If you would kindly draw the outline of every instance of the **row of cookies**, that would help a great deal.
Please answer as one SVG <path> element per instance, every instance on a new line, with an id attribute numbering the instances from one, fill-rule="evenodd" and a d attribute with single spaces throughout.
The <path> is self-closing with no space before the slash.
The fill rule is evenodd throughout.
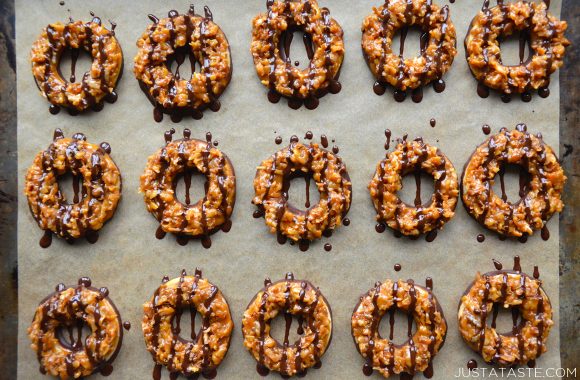
<path id="1" fill-rule="evenodd" d="M 231 80 L 233 67 L 228 41 L 222 29 L 215 23 L 207 6 L 202 17 L 192 6 L 184 15 L 172 9 L 165 18 L 148 15 L 152 22 L 137 42 L 138 49 L 133 70 L 141 88 L 154 106 L 154 119 L 161 122 L 164 114 L 170 114 L 173 121 L 177 122 L 187 115 L 199 120 L 207 107 L 216 112 L 220 109 L 219 98 Z M 268 99 L 275 104 L 282 97 L 288 98 L 289 107 L 315 109 L 324 94 L 338 92 L 342 89 L 338 79 L 345 52 L 342 29 L 326 8 L 320 7 L 316 0 L 287 1 L 267 0 L 267 12 L 253 18 L 251 50 L 258 78 L 269 90 Z M 548 11 L 549 1 L 532 2 L 522 1 L 506 4 L 501 0 L 493 7 L 485 0 L 482 9 L 473 19 L 465 40 L 466 54 L 471 71 L 478 82 L 478 95 L 488 97 L 489 87 L 502 93 L 502 100 L 509 101 L 512 94 L 521 94 L 523 101 L 531 101 L 531 92 L 537 90 L 542 98 L 549 94 L 550 75 L 560 67 L 569 41 L 563 36 L 568 24 L 559 20 Z M 437 93 L 446 88 L 442 77 L 450 68 L 456 53 L 456 34 L 448 6 L 440 7 L 431 0 L 388 0 L 375 9 L 362 23 L 362 51 L 376 82 L 373 87 L 378 96 L 384 94 L 388 86 L 394 87 L 396 101 L 403 101 L 411 90 L 413 101 L 420 102 L 423 97 L 422 88 L 431 83 Z M 48 25 L 34 43 L 31 52 L 32 71 L 41 93 L 51 103 L 50 112 L 57 113 L 64 107 L 74 114 L 90 109 L 102 110 L 104 101 L 114 102 L 117 98 L 115 88 L 123 69 L 123 54 L 115 33 L 115 22 L 109 29 L 102 25 L 102 20 L 93 14 L 90 22 L 73 21 Z M 514 66 L 503 64 L 501 56 L 500 41 L 518 31 L 520 40 L 520 63 Z M 309 63 L 304 70 L 290 60 L 290 45 L 295 31 L 303 32 Z M 421 28 L 420 56 L 411 58 L 403 58 L 405 38 L 410 27 Z M 76 82 L 75 63 L 82 49 L 93 57 L 90 71 L 83 74 L 80 82 Z M 69 80 L 62 77 L 59 67 L 62 53 L 69 48 L 72 52 L 72 74 Z M 179 69 L 188 57 L 192 74 L 189 78 L 180 76 Z M 393 52 L 393 39 L 399 31 L 401 36 L 400 52 Z M 526 44 L 532 53 L 529 59 L 523 58 Z M 171 63 L 176 63 L 177 69 L 171 72 Z"/>
<path id="2" fill-rule="evenodd" d="M 453 217 L 460 194 L 467 212 L 484 226 L 504 237 L 515 237 L 523 241 L 537 230 L 547 231 L 546 224 L 553 214 L 563 209 L 561 197 L 566 177 L 553 150 L 543 141 L 541 135 L 528 132 L 526 125 L 520 124 L 513 130 L 502 129 L 477 147 L 465 166 L 460 185 L 453 164 L 438 148 L 418 138 L 411 140 L 405 135 L 377 166 L 368 187 L 377 215 L 376 232 L 383 232 L 388 225 L 398 234 L 415 238 L 425 233 L 427 241 L 435 239 L 437 232 Z M 313 133 L 307 132 L 304 144 L 294 135 L 288 145 L 260 163 L 255 174 L 253 204 L 257 206 L 254 217 L 264 217 L 266 224 L 282 245 L 288 240 L 305 251 L 311 242 L 324 236 L 329 237 L 336 228 L 349 223 L 347 216 L 352 200 L 352 184 L 345 164 L 335 147 L 329 152 L 327 137 L 323 137 L 320 144 L 312 141 Z M 204 140 L 192 139 L 190 130 L 185 128 L 182 139 L 173 140 L 174 130 L 165 132 L 165 145 L 149 157 L 140 185 L 147 209 L 160 223 L 156 236 L 160 239 L 168 233 L 174 234 L 180 244 L 185 245 L 191 239 L 200 239 L 205 249 L 211 246 L 210 235 L 219 230 L 229 231 L 236 198 L 236 176 L 232 162 L 216 145 L 209 132 Z M 93 244 L 98 237 L 97 233 L 114 214 L 121 197 L 121 174 L 112 157 L 109 143 L 91 144 L 81 132 L 66 139 L 61 129 L 56 129 L 52 144 L 36 156 L 26 175 L 25 191 L 30 209 L 39 226 L 45 233 L 39 244 L 48 247 L 54 234 L 70 242 L 83 237 Z M 434 193 L 426 204 L 421 199 L 419 187 L 413 206 L 401 201 L 402 177 L 412 173 L 419 179 L 421 171 L 434 178 Z M 308 197 L 304 208 L 290 203 L 288 192 L 290 181 L 297 177 L 304 177 L 315 184 L 320 196 L 317 204 L 310 204 Z M 507 164 L 519 165 L 524 176 L 520 182 L 520 200 L 509 203 L 503 183 L 504 169 Z M 190 200 L 189 185 L 194 174 L 205 176 L 205 192 L 202 199 Z M 74 198 L 67 200 L 59 186 L 59 177 L 68 173 L 73 175 Z M 186 187 L 184 201 L 176 197 L 176 184 L 182 177 Z M 502 195 L 496 194 L 492 186 L 497 175 L 501 178 Z M 386 149 L 390 148 L 390 131 L 386 130 Z"/>
<path id="3" fill-rule="evenodd" d="M 197 269 L 192 277 L 183 270 L 178 278 L 170 279 L 166 276 L 149 301 L 144 304 L 141 325 L 147 350 L 152 354 L 155 364 L 153 379 L 160 380 L 162 367 L 168 369 L 171 380 L 180 376 L 214 378 L 229 348 L 234 325 L 228 303 L 223 293 Z M 368 376 L 375 370 L 387 377 L 397 374 L 411 378 L 420 371 L 428 378 L 433 377 L 433 359 L 442 348 L 447 334 L 447 325 L 442 308 L 433 292 L 433 279 L 428 277 L 425 286 L 418 285 L 413 280 L 379 281 L 358 300 L 351 317 L 351 331 L 357 350 L 365 360 L 362 371 Z M 518 255 L 514 259 L 514 270 L 502 270 L 501 264 L 494 260 L 497 271 L 479 274 L 461 297 L 457 314 L 459 331 L 465 342 L 475 351 L 480 353 L 486 363 L 502 366 L 526 365 L 533 367 L 537 358 L 546 351 L 546 341 L 553 323 L 551 302 L 542 287 L 537 266 L 532 277 L 522 272 Z M 112 372 L 112 363 L 121 348 L 124 327 L 130 329 L 130 321 L 122 322 L 120 314 L 110 298 L 108 288 L 93 288 L 89 278 L 83 276 L 75 287 L 59 284 L 38 306 L 28 333 L 40 364 L 40 370 L 63 380 L 84 377 L 96 372 L 107 375 Z M 322 357 L 330 345 L 334 327 L 330 305 L 319 289 L 309 281 L 296 279 L 292 273 L 287 273 L 284 279 L 274 282 L 267 278 L 262 289 L 255 295 L 246 308 L 242 321 L 244 345 L 257 362 L 257 370 L 263 377 L 271 371 L 279 372 L 283 377 L 304 376 L 309 368 L 320 368 Z M 393 343 L 394 314 L 397 309 L 407 314 L 407 340 L 402 344 Z M 497 310 L 501 307 L 512 308 L 513 328 L 511 333 L 501 334 L 496 329 Z M 285 320 L 285 333 L 282 343 L 272 336 L 271 322 L 282 315 Z M 181 320 L 184 313 L 191 313 L 191 336 L 181 336 Z M 379 335 L 379 324 L 388 314 L 390 322 L 389 338 Z M 294 317 L 298 321 L 297 340 L 291 344 L 288 337 Z M 88 326 L 90 333 L 82 340 L 82 326 Z M 195 317 L 198 312 L 203 323 L 196 329 Z M 494 318 L 489 326 L 485 322 L 492 313 Z M 417 331 L 412 332 L 413 321 Z"/>

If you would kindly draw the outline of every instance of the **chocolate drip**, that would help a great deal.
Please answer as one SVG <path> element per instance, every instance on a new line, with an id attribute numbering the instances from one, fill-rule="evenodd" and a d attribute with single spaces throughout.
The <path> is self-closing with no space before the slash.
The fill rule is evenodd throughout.
<path id="1" fill-rule="evenodd" d="M 519 256 L 515 256 L 514 259 L 514 263 L 513 270 L 517 272 L 521 272 L 522 269 L 520 263 L 520 258 Z"/>
<path id="2" fill-rule="evenodd" d="M 399 272 L 402 268 L 401 264 L 398 263 L 394 265 L 394 270 L 397 272 Z"/>
<path id="3" fill-rule="evenodd" d="M 477 237 L 477 241 L 481 243 L 485 241 L 485 235 L 483 234 L 478 234 Z"/>
<path id="4" fill-rule="evenodd" d="M 431 118 L 430 121 L 431 128 L 432 127 L 434 128 L 436 125 L 436 120 L 435 118 Z"/>
<path id="5" fill-rule="evenodd" d="M 323 148 L 327 148 L 328 146 L 328 140 L 327 136 L 323 134 L 322 136 L 321 134 L 321 144 Z"/>
<path id="6" fill-rule="evenodd" d="M 275 37 L 274 29 L 272 25 L 273 12 L 271 8 L 274 3 L 274 0 L 267 0 L 267 21 L 266 19 L 268 34 L 269 56 L 270 65 L 269 76 L 269 86 L 268 98 L 271 103 L 276 103 L 280 100 L 281 96 L 276 90 L 275 85 L 276 73 L 276 60 L 275 51 L 276 47 L 274 43 L 274 35 Z"/>
<path id="7" fill-rule="evenodd" d="M 52 232 L 49 230 L 44 230 L 44 233 L 41 239 L 40 240 L 39 245 L 43 248 L 48 248 L 52 243 Z"/>
<path id="8" fill-rule="evenodd" d="M 474 359 L 470 359 L 467 363 L 467 367 L 469 370 L 473 370 L 477 368 L 478 368 L 478 364 L 476 360 Z"/>
<path id="9" fill-rule="evenodd" d="M 385 148 L 385 150 L 389 150 L 390 146 L 391 138 L 391 134 L 392 134 L 390 129 L 386 129 L 384 133 L 385 133 L 386 141 L 384 146 Z"/>
<path id="10" fill-rule="evenodd" d="M 432 361 L 433 359 L 436 340 L 436 319 L 435 321 L 436 306 L 434 301 L 432 292 L 433 288 L 433 279 L 430 277 L 426 277 L 426 288 L 428 292 L 429 308 L 429 321 L 431 328 L 430 340 L 428 348 L 429 354 L 429 361 L 428 366 L 424 372 L 424 376 L 427 378 L 432 378 L 434 371 Z"/>

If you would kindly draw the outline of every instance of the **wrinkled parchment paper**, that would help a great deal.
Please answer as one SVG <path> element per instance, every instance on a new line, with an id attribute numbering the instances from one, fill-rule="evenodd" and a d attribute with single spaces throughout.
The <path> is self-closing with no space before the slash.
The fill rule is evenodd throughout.
<path id="1" fill-rule="evenodd" d="M 465 61 L 463 42 L 470 20 L 481 7 L 481 1 L 459 0 L 449 6 L 458 35 L 458 54 L 449 73 L 444 78 L 448 87 L 440 95 L 426 88 L 423 103 L 396 103 L 389 91 L 381 98 L 372 92 L 373 79 L 362 57 L 360 45 L 362 20 L 380 1 L 320 0 L 344 28 L 346 53 L 341 76 L 342 92 L 324 97 L 315 111 L 289 109 L 283 99 L 277 106 L 268 102 L 265 89 L 257 78 L 249 51 L 252 17 L 266 9 L 265 1 L 215 0 L 207 3 L 230 41 L 234 67 L 233 81 L 221 98 L 222 108 L 218 113 L 206 112 L 202 120 L 187 119 L 176 125 L 166 116 L 161 124 L 153 122 L 152 108 L 132 75 L 132 60 L 136 53 L 136 41 L 149 23 L 147 13 L 164 17 L 170 9 L 186 12 L 189 2 L 161 2 L 150 0 L 127 3 L 109 0 L 90 2 L 67 0 L 63 7 L 58 0 L 31 2 L 21 0 L 17 2 L 19 203 L 19 379 L 43 378 L 25 332 L 37 305 L 60 282 L 74 285 L 80 276 L 90 276 L 96 286 L 107 286 L 124 319 L 134 325 L 125 335 L 121 351 L 114 364 L 113 379 L 150 378 L 153 362 L 145 347 L 140 327 L 142 304 L 152 296 L 163 275 L 178 276 L 182 267 L 192 273 L 195 267 L 202 268 L 205 276 L 220 287 L 230 304 L 236 325 L 228 355 L 218 370 L 218 378 L 239 379 L 260 378 L 255 369 L 256 362 L 242 346 L 241 320 L 245 307 L 262 285 L 265 276 L 280 280 L 288 270 L 318 285 L 331 304 L 334 317 L 334 338 L 319 370 L 309 370 L 308 378 L 349 379 L 362 378 L 363 359 L 357 352 L 350 334 L 350 315 L 359 295 L 372 287 L 375 281 L 387 278 L 412 278 L 422 285 L 426 276 L 433 276 L 436 294 L 445 312 L 449 328 L 445 346 L 434 361 L 435 379 L 452 379 L 470 358 L 476 358 L 481 367 L 483 360 L 463 343 L 457 329 L 456 310 L 461 294 L 477 272 L 493 270 L 492 257 L 502 261 L 510 269 L 515 254 L 521 255 L 523 270 L 531 274 L 535 265 L 540 265 L 543 284 L 553 303 L 555 325 L 547 342 L 548 352 L 538 360 L 538 367 L 559 367 L 558 227 L 557 216 L 548 223 L 552 238 L 544 242 L 537 233 L 525 245 L 515 241 L 502 241 L 478 225 L 459 204 L 455 215 L 433 243 L 395 238 L 392 233 L 376 234 L 373 210 L 366 187 L 379 160 L 384 156 L 384 128 L 390 128 L 395 136 L 423 136 L 428 143 L 435 144 L 451 159 L 459 173 L 475 147 L 486 139 L 480 128 L 486 122 L 496 131 L 525 121 L 532 133 L 542 132 L 546 142 L 558 150 L 559 90 L 557 73 L 552 77 L 551 96 L 544 100 L 535 95 L 529 104 L 516 99 L 504 105 L 496 94 L 482 100 L 476 93 L 476 86 Z M 313 244 L 307 253 L 300 252 L 297 246 L 279 245 L 261 220 L 252 218 L 253 177 L 257 165 L 280 147 L 273 143 L 277 133 L 287 142 L 292 134 L 302 135 L 312 129 L 318 142 L 323 133 L 336 140 L 353 182 L 353 204 L 349 214 L 351 226 L 341 228 L 328 240 L 334 249 L 324 252 L 326 239 Z M 192 129 L 192 137 L 203 138 L 210 130 L 221 148 L 231 159 L 237 172 L 237 199 L 231 232 L 214 234 L 209 251 L 194 241 L 182 248 L 171 235 L 160 241 L 154 237 L 158 223 L 146 210 L 137 185 L 148 156 L 163 145 L 163 132 L 173 126 L 179 135 L 185 127 Z M 123 177 L 123 197 L 115 216 L 102 230 L 97 244 L 78 243 L 72 246 L 55 237 L 49 250 L 38 247 L 42 234 L 30 213 L 22 190 L 25 173 L 37 152 L 47 148 L 56 127 L 62 128 L 68 137 L 77 131 L 86 134 L 90 142 L 108 141 Z M 73 117 L 64 111 L 54 117 L 48 113 L 48 103 L 39 94 L 30 71 L 29 52 L 33 42 L 48 23 L 68 20 L 67 8 L 74 19 L 89 20 L 89 11 L 118 23 L 116 33 L 125 54 L 125 71 L 118 87 L 119 100 L 114 104 L 106 104 L 102 112 Z M 561 2 L 552 0 L 551 11 L 559 15 Z M 487 235 L 484 244 L 475 241 L 479 232 Z M 398 262 L 404 267 L 398 274 L 392 268 Z M 405 190 L 413 200 L 414 185 Z M 431 117 L 437 120 L 435 129 L 428 125 Z M 200 11 L 205 2 L 194 3 Z M 299 42 L 292 49 L 303 50 Z"/>

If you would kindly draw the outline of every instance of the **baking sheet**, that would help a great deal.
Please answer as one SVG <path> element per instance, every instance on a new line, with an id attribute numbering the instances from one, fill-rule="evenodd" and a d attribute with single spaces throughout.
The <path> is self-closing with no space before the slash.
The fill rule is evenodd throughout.
<path id="1" fill-rule="evenodd" d="M 23 379 L 43 378 L 25 332 L 37 305 L 60 281 L 72 285 L 81 276 L 90 276 L 96 286 L 107 286 L 124 319 L 134 325 L 125 335 L 121 351 L 114 364 L 114 379 L 148 378 L 154 366 L 140 332 L 141 305 L 153 294 L 163 275 L 178 276 L 182 268 L 202 267 L 206 276 L 221 288 L 230 303 L 236 326 L 228 356 L 218 370 L 219 378 L 261 378 L 255 371 L 255 361 L 243 347 L 240 326 L 244 308 L 261 286 L 265 276 L 280 280 L 288 270 L 320 287 L 333 308 L 334 336 L 321 369 L 309 371 L 308 378 L 365 378 L 361 371 L 364 360 L 357 352 L 350 335 L 350 315 L 359 295 L 367 291 L 376 280 L 387 278 L 412 278 L 422 284 L 426 276 L 433 276 L 436 294 L 446 314 L 449 329 L 445 346 L 434 361 L 435 379 L 450 379 L 474 357 L 481 366 L 484 361 L 464 344 L 457 330 L 456 309 L 460 296 L 477 271 L 493 270 L 492 257 L 510 267 L 515 254 L 521 255 L 523 270 L 531 273 L 534 265 L 540 265 L 544 286 L 553 303 L 555 324 L 547 342 L 548 352 L 538 360 L 538 368 L 559 367 L 558 234 L 557 217 L 548 223 L 552 238 L 545 242 L 536 233 L 525 245 L 515 241 L 500 241 L 495 235 L 484 230 L 458 205 L 456 215 L 433 242 L 395 238 L 392 233 L 377 234 L 374 229 L 374 212 L 366 187 L 379 160 L 384 156 L 383 130 L 390 127 L 394 135 L 424 136 L 426 142 L 437 145 L 460 171 L 475 147 L 485 139 L 480 126 L 486 122 L 495 131 L 524 121 L 532 133 L 541 132 L 549 145 L 558 150 L 559 90 L 557 73 L 552 76 L 551 95 L 546 100 L 535 96 L 529 104 L 516 99 L 504 105 L 497 95 L 484 100 L 476 95 L 476 84 L 466 65 L 462 42 L 470 21 L 481 7 L 481 1 L 459 0 L 449 6 L 458 36 L 458 54 L 450 71 L 444 78 L 448 86 L 440 95 L 426 88 L 423 103 L 396 103 L 389 92 L 380 98 L 372 92 L 373 80 L 360 51 L 361 21 L 380 1 L 321 0 L 344 29 L 346 53 L 340 80 L 343 88 L 339 94 L 323 97 L 317 110 L 291 110 L 283 100 L 277 105 L 270 104 L 254 70 L 249 50 L 252 17 L 266 9 L 265 1 L 208 1 L 216 20 L 230 40 L 234 69 L 232 83 L 221 98 L 222 108 L 218 113 L 206 112 L 202 121 L 187 119 L 176 125 L 166 116 L 161 124 L 153 122 L 151 106 L 131 73 L 137 39 L 149 23 L 149 12 L 163 18 L 171 8 L 186 12 L 189 2 L 140 1 L 122 5 L 115 1 L 86 2 L 69 0 L 61 7 L 58 0 L 30 2 L 16 0 L 18 88 L 19 236 L 19 315 L 18 376 Z M 353 202 L 349 215 L 351 226 L 340 228 L 331 238 L 314 243 L 305 254 L 295 246 L 279 245 L 261 220 L 252 218 L 253 178 L 257 164 L 281 147 L 273 142 L 278 134 L 287 142 L 292 134 L 302 137 L 307 130 L 335 139 L 353 182 Z M 163 145 L 163 131 L 175 126 L 179 135 L 184 127 L 191 128 L 193 137 L 203 138 L 209 130 L 232 161 L 237 173 L 237 199 L 231 232 L 213 234 L 211 250 L 194 241 L 182 248 L 171 235 L 160 241 L 155 238 L 156 221 L 149 215 L 137 189 L 148 156 Z M 54 128 L 62 127 L 68 137 L 78 131 L 86 134 L 90 142 L 110 141 L 113 157 L 123 174 L 123 198 L 114 218 L 102 230 L 97 244 L 78 243 L 72 246 L 56 238 L 49 249 L 40 249 L 38 242 L 42 235 L 29 211 L 22 191 L 24 175 L 35 154 L 49 145 Z M 52 117 L 48 112 L 48 103 L 38 94 L 27 59 L 32 43 L 47 23 L 68 20 L 68 8 L 73 18 L 87 20 L 91 9 L 104 20 L 111 19 L 119 25 L 115 31 L 125 53 L 125 73 L 118 86 L 119 100 L 101 112 L 73 117 L 64 112 Z M 559 16 L 561 0 L 552 0 L 551 11 Z M 487 235 L 484 244 L 475 241 L 479 232 Z M 325 253 L 323 244 L 330 241 L 333 251 Z M 392 268 L 396 262 L 404 267 L 398 274 Z M 431 117 L 437 120 L 435 129 L 428 125 Z M 196 2 L 198 10 L 206 3 Z"/>

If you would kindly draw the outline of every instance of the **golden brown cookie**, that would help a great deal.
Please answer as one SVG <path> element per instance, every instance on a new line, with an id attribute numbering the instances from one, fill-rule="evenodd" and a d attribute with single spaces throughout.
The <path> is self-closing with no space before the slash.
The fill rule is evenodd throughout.
<path id="1" fill-rule="evenodd" d="M 503 236 L 524 238 L 543 228 L 554 213 L 561 211 L 564 206 L 561 197 L 566 177 L 551 147 L 545 144 L 540 135 L 531 135 L 524 124 L 519 124 L 514 131 L 503 128 L 498 134 L 493 135 L 477 148 L 464 168 L 461 183 L 461 191 L 463 203 L 469 214 L 485 227 Z M 521 199 L 515 202 L 509 202 L 504 192 L 501 198 L 494 192 L 492 186 L 498 173 L 503 176 L 503 167 L 507 164 L 519 165 L 529 176 L 529 180 L 521 184 L 520 193 Z"/>
<path id="2" fill-rule="evenodd" d="M 55 129 L 54 140 L 47 150 L 40 152 L 35 158 L 26 175 L 24 192 L 28 200 L 29 207 L 40 228 L 46 232 L 40 243 L 43 248 L 50 246 L 54 234 L 70 242 L 85 237 L 91 243 L 97 242 L 98 232 L 114 214 L 121 196 L 121 173 L 110 156 L 111 148 L 105 141 L 98 146 L 87 142 L 84 134 L 78 132 L 71 138 L 65 138 L 61 129 Z M 59 189 L 58 178 L 67 173 L 73 174 L 74 199 L 68 201 Z"/>
<path id="3" fill-rule="evenodd" d="M 242 329 L 244 337 L 244 345 L 258 362 L 257 367 L 258 373 L 264 376 L 271 371 L 279 372 L 283 377 L 304 376 L 309 368 L 320 368 L 321 364 L 320 360 L 326 351 L 330 343 L 332 335 L 332 313 L 328 303 L 318 288 L 307 281 L 295 279 L 293 273 L 288 273 L 285 279 L 273 283 L 267 278 L 264 283 L 265 287 L 252 300 L 244 313 Z M 286 322 L 286 331 L 289 331 L 293 316 L 298 317 L 300 338 L 291 345 L 286 334 L 284 342 L 279 342 L 270 335 L 270 323 L 283 312 Z"/>
<path id="4" fill-rule="evenodd" d="M 160 223 L 156 236 L 161 240 L 167 232 L 177 235 L 179 244 L 184 245 L 191 239 L 202 239 L 202 244 L 206 249 L 211 247 L 210 235 L 220 229 L 227 233 L 231 227 L 230 217 L 234 209 L 236 190 L 236 180 L 234 168 L 228 157 L 212 145 L 212 135 L 208 131 L 205 141 L 190 138 L 191 134 L 190 129 L 185 129 L 181 140 L 172 141 L 172 136 L 175 130 L 165 132 L 166 145 L 150 157 L 141 179 L 140 191 L 143 195 L 148 210 Z M 188 187 L 193 173 L 201 173 L 206 177 L 205 196 L 194 203 L 190 203 Z M 176 179 L 182 174 L 186 185 L 186 196 L 185 203 L 178 200 L 175 195 Z"/>
<path id="5" fill-rule="evenodd" d="M 197 119 L 204 117 L 202 111 L 208 107 L 216 113 L 222 105 L 217 98 L 224 92 L 230 81 L 232 74 L 232 64 L 229 43 L 221 28 L 214 22 L 212 13 L 206 5 L 204 16 L 196 15 L 192 4 L 187 14 L 181 15 L 175 10 L 168 11 L 168 18 L 159 19 L 151 14 L 149 18 L 153 21 L 137 42 L 139 50 L 134 60 L 134 74 L 144 92 L 154 106 L 154 119 L 159 123 L 165 114 L 170 114 L 172 121 L 179 122 L 185 114 Z M 190 78 L 181 78 L 179 68 L 188 56 L 192 74 Z M 170 66 L 174 60 L 178 65 L 175 74 L 171 73 Z M 196 66 L 201 68 L 196 72 Z"/>
<path id="6" fill-rule="evenodd" d="M 341 225 L 350 207 L 352 195 L 352 187 L 345 164 L 339 156 L 322 148 L 316 143 L 304 144 L 299 142 L 297 137 L 293 136 L 289 145 L 262 162 L 258 168 L 254 180 L 255 196 L 252 203 L 258 206 L 260 216 L 264 216 L 266 224 L 272 233 L 277 233 L 279 243 L 284 244 L 287 238 L 294 242 L 299 242 L 301 250 L 307 250 L 310 241 L 321 238 L 326 231 L 331 232 Z M 291 179 L 300 175 L 312 176 L 320 194 L 320 201 L 306 210 L 299 209 L 288 202 L 288 191 Z"/>
<path id="7" fill-rule="evenodd" d="M 547 351 L 546 343 L 550 330 L 554 323 L 552 319 L 552 308 L 549 298 L 542 288 L 538 268 L 535 266 L 533 278 L 522 272 L 519 262 L 519 257 L 515 256 L 514 270 L 501 270 L 502 266 L 499 262 L 495 261 L 497 271 L 489 272 L 482 275 L 478 273 L 473 283 L 468 287 L 460 301 L 458 313 L 458 320 L 459 330 L 465 342 L 475 351 L 481 354 L 486 363 L 496 364 L 504 367 L 527 364 L 533 367 L 536 359 L 543 353 Z M 502 334 L 495 329 L 497 313 L 500 307 L 511 308 L 514 325 L 510 333 Z M 493 313 L 491 325 L 487 325 L 486 321 Z"/>
<path id="8" fill-rule="evenodd" d="M 170 379 L 177 378 L 178 374 L 188 377 L 201 374 L 210 380 L 216 376 L 217 368 L 227 354 L 234 325 L 232 319 L 228 303 L 219 289 L 202 276 L 201 269 L 196 269 L 194 276 L 188 276 L 184 269 L 180 277 L 170 280 L 165 276 L 162 285 L 156 290 L 151 300 L 143 305 L 144 312 L 142 327 L 147 349 L 152 355 L 156 364 L 153 372 L 160 376 L 161 367 L 165 366 L 171 374 Z M 192 333 L 191 339 L 180 335 L 180 322 L 182 314 L 187 310 L 191 313 Z M 200 313 L 202 320 L 202 325 L 197 332 L 194 325 L 196 313 Z"/>
<path id="9" fill-rule="evenodd" d="M 373 204 L 377 212 L 377 232 L 383 232 L 386 224 L 397 232 L 409 236 L 417 236 L 421 234 L 427 234 L 427 240 L 432 241 L 436 236 L 439 229 L 454 216 L 454 211 L 458 200 L 459 188 L 456 171 L 450 160 L 437 148 L 426 143 L 420 138 L 413 140 L 408 140 L 406 135 L 398 143 L 394 150 L 388 153 L 386 158 L 379 163 L 375 173 L 368 187 Z M 397 194 L 402 188 L 402 177 L 412 172 L 419 177 L 421 171 L 433 176 L 435 183 L 435 190 L 428 204 L 423 204 L 420 198 L 420 188 L 417 186 L 417 195 L 414 206 L 405 204 Z"/>
<path id="10" fill-rule="evenodd" d="M 406 97 L 406 90 L 412 90 L 412 98 L 414 102 L 420 102 L 423 97 L 423 87 L 433 82 L 433 86 L 436 92 L 442 92 L 445 88 L 445 83 L 441 77 L 449 70 L 456 54 L 456 35 L 455 28 L 450 19 L 449 7 L 445 6 L 441 8 L 430 0 L 387 0 L 379 7 L 373 8 L 373 13 L 365 18 L 362 25 L 362 46 L 363 54 L 371 71 L 377 80 L 373 86 L 374 92 L 378 95 L 384 94 L 388 85 L 395 88 L 395 99 L 401 103 Z M 420 56 L 406 59 L 403 57 L 405 40 L 409 27 L 419 27 L 422 32 L 420 42 Z M 399 30 L 401 35 L 400 51 L 396 54 L 392 49 L 392 42 L 395 35 Z"/>
<path id="11" fill-rule="evenodd" d="M 267 14 L 260 14 L 252 20 L 253 25 L 251 51 L 257 72 L 262 84 L 269 88 L 268 99 L 273 103 L 277 103 L 282 96 L 289 99 L 288 105 L 296 110 L 303 104 L 309 109 L 315 109 L 319 103 L 318 99 L 329 92 L 335 94 L 342 90 L 338 78 L 344 55 L 343 31 L 339 24 L 332 18 L 327 8 L 320 8 L 316 0 L 293 1 L 267 0 Z M 301 70 L 293 66 L 289 57 L 292 35 L 298 29 L 305 33 L 304 41 L 310 62 L 306 69 Z"/>
<path id="12" fill-rule="evenodd" d="M 536 90 L 541 97 L 548 97 L 549 91 L 550 75 L 562 66 L 566 47 L 571 43 L 563 36 L 568 23 L 559 20 L 548 11 L 549 1 L 527 1 L 505 2 L 500 0 L 496 6 L 490 7 L 489 0 L 485 0 L 482 9 L 473 19 L 465 40 L 465 45 L 467 60 L 472 73 L 478 82 L 478 94 L 485 99 L 489 94 L 489 88 L 499 91 L 504 102 L 510 102 L 512 93 L 520 93 L 523 101 L 527 102 L 531 100 L 531 91 Z M 515 32 L 519 32 L 520 46 L 520 61 L 518 65 L 505 65 L 502 61 L 500 43 L 503 38 L 507 38 Z M 525 45 L 529 47 L 531 58 L 525 59 Z"/>
<path id="13" fill-rule="evenodd" d="M 98 289 L 91 287 L 91 280 L 85 276 L 78 280 L 78 286 L 67 286 L 60 284 L 56 287 L 56 291 L 41 302 L 36 311 L 31 325 L 28 329 L 28 335 L 32 343 L 32 348 L 37 354 L 41 373 L 58 377 L 63 380 L 83 378 L 97 372 L 106 376 L 112 373 L 112 363 L 120 350 L 123 336 L 121 318 L 115 306 L 108 296 L 109 292 L 107 288 Z M 82 328 L 86 325 L 90 329 L 90 333 L 83 341 L 82 336 Z M 67 336 L 60 330 L 68 330 Z"/>
<path id="14" fill-rule="evenodd" d="M 116 24 L 112 23 L 111 31 L 102 25 L 101 19 L 92 14 L 93 18 L 90 22 L 74 21 L 64 24 L 60 23 L 50 24 L 45 28 L 33 45 L 30 57 L 33 75 L 42 94 L 51 103 L 50 112 L 54 114 L 58 113 L 61 107 L 67 108 L 72 115 L 89 109 L 100 111 L 103 107 L 103 101 L 115 102 L 117 98 L 115 90 L 116 84 L 122 73 L 123 65 L 123 56 L 122 51 L 114 32 Z M 76 82 L 75 63 L 81 49 L 89 53 L 93 57 L 90 71 L 83 74 L 80 82 Z M 72 74 L 69 81 L 63 79 L 59 69 L 61 56 L 66 49 L 71 49 L 72 61 Z"/>

